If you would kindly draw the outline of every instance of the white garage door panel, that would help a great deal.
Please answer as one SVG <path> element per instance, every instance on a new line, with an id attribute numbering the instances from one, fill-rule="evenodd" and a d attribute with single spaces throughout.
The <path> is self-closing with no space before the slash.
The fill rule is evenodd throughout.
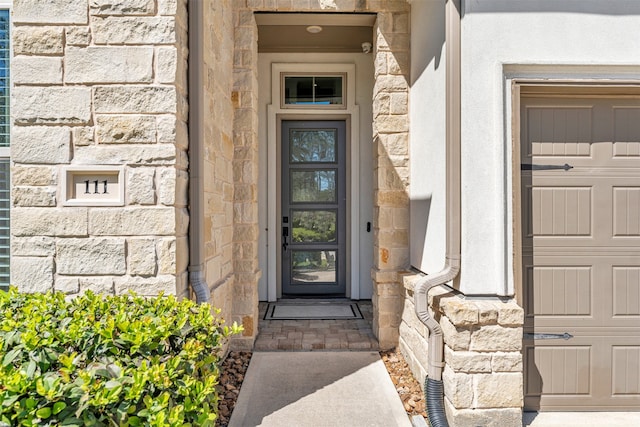
<path id="1" fill-rule="evenodd" d="M 525 317 L 524 361 L 525 365 L 525 405 L 526 409 L 559 410 L 640 410 L 640 100 L 631 98 L 524 98 L 522 99 L 521 164 L 528 165 L 521 173 L 522 264 Z"/>

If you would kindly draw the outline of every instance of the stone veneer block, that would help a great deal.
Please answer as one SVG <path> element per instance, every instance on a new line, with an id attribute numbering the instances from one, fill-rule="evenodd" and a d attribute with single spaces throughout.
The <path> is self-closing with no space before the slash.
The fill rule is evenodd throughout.
<path id="1" fill-rule="evenodd" d="M 115 294 L 114 282 L 113 278 L 109 277 L 82 277 L 78 279 L 79 283 L 79 289 L 82 294 L 87 291 L 91 291 L 95 293 L 108 294 Z M 59 278 L 55 281 L 58 282 Z"/>
<path id="2" fill-rule="evenodd" d="M 178 62 L 178 50 L 174 47 L 161 47 L 156 49 L 156 78 L 159 83 L 168 83 L 168 84 L 176 82 L 177 78 Z"/>
<path id="3" fill-rule="evenodd" d="M 152 81 L 153 73 L 153 47 L 110 47 L 100 46 L 83 48 L 67 47 L 65 51 L 65 83 L 144 83 Z"/>
<path id="4" fill-rule="evenodd" d="M 33 55 L 62 55 L 64 50 L 63 32 L 61 27 L 14 27 L 12 37 L 14 55 L 28 54 Z"/>
<path id="5" fill-rule="evenodd" d="M 79 282 L 78 278 L 72 277 L 61 277 L 56 278 L 54 285 L 54 291 L 61 292 L 69 295 L 72 294 L 76 294 L 80 292 Z"/>
<path id="6" fill-rule="evenodd" d="M 121 275 L 126 273 L 125 244 L 124 239 L 102 238 L 85 238 L 81 239 L 73 238 L 71 239 L 59 239 L 56 244 L 57 252 L 56 264 L 57 264 L 57 273 L 67 275 Z"/>
<path id="7" fill-rule="evenodd" d="M 147 115 L 101 115 L 96 117 L 97 127 L 96 131 L 98 143 L 129 143 L 133 144 L 144 143 L 156 143 L 156 117 Z"/>
<path id="8" fill-rule="evenodd" d="M 169 207 L 158 208 L 154 207 L 134 207 L 116 210 L 105 208 L 100 208 L 92 209 L 89 226 L 90 234 L 98 236 L 128 236 L 135 235 L 139 236 L 150 235 L 163 235 L 161 236 L 174 235 L 176 232 L 176 209 Z"/>
<path id="9" fill-rule="evenodd" d="M 491 360 L 492 362 L 492 355 L 487 353 L 482 353 L 467 351 L 453 351 L 447 346 L 445 346 L 445 361 L 455 372 L 476 373 L 490 373 L 492 370 Z"/>
<path id="10" fill-rule="evenodd" d="M 91 33 L 90 28 L 82 26 L 80 27 L 67 27 L 65 30 L 65 41 L 67 46 L 88 46 L 91 41 Z"/>
<path id="11" fill-rule="evenodd" d="M 160 239 L 157 245 L 157 252 L 159 260 L 159 274 L 176 274 L 176 238 L 164 238 Z"/>
<path id="12" fill-rule="evenodd" d="M 53 187 L 13 187 L 12 192 L 13 206 L 30 207 L 49 207 L 56 206 L 56 189 Z"/>
<path id="13" fill-rule="evenodd" d="M 15 56 L 11 61 L 12 83 L 17 85 L 24 84 L 62 84 L 62 58 L 56 57 L 24 56 Z"/>
<path id="14" fill-rule="evenodd" d="M 450 321 L 456 327 L 478 325 L 479 311 L 476 304 L 470 304 L 456 297 L 444 298 L 440 301 L 440 308 Z"/>
<path id="15" fill-rule="evenodd" d="M 97 16 L 116 15 L 149 15 L 155 12 L 155 0 L 90 0 L 89 4 L 91 15 Z"/>
<path id="16" fill-rule="evenodd" d="M 94 127 L 90 126 L 83 127 L 74 127 L 72 133 L 74 146 L 82 146 L 91 145 L 95 140 L 95 136 Z"/>
<path id="17" fill-rule="evenodd" d="M 471 337 L 471 331 L 467 329 L 458 329 L 445 317 L 440 318 L 440 325 L 443 332 L 444 342 L 446 344 L 453 350 L 469 350 L 469 348 Z"/>
<path id="18" fill-rule="evenodd" d="M 129 239 L 128 244 L 128 262 L 129 274 L 132 275 L 151 276 L 156 274 L 157 266 L 156 257 L 155 240 L 147 238 L 145 239 Z"/>
<path id="19" fill-rule="evenodd" d="M 178 10 L 178 1 L 184 3 L 184 0 L 158 0 L 158 13 L 161 15 L 175 15 Z"/>
<path id="20" fill-rule="evenodd" d="M 54 256 L 55 254 L 55 238 L 44 236 L 36 236 L 34 237 L 13 237 L 11 240 L 11 256 L 41 257 Z"/>
<path id="21" fill-rule="evenodd" d="M 11 153 L 13 162 L 20 163 L 41 164 L 60 164 L 69 163 L 71 154 L 70 150 L 71 136 L 70 129 L 66 127 L 32 126 L 25 127 L 19 126 L 14 126 L 12 130 L 12 148 Z"/>
<path id="22" fill-rule="evenodd" d="M 523 367 L 522 354 L 519 352 L 511 352 L 509 353 L 497 352 L 493 354 L 491 363 L 492 371 L 497 372 L 523 372 Z"/>
<path id="23" fill-rule="evenodd" d="M 104 44 L 144 44 L 153 45 L 172 44 L 176 42 L 175 25 L 175 18 L 168 16 L 162 16 L 160 17 L 117 17 L 97 18 L 93 19 L 91 25 L 94 43 L 99 45 Z"/>
<path id="24" fill-rule="evenodd" d="M 481 374 L 473 376 L 473 382 L 475 398 L 475 407 L 480 408 L 518 408 L 523 406 L 523 376 L 519 373 L 492 373 L 490 374 Z"/>
<path id="25" fill-rule="evenodd" d="M 87 212 L 87 208 L 66 208 L 62 209 L 50 208 L 23 208 L 17 207 L 11 209 L 11 228 L 12 236 L 52 236 L 65 237 L 86 236 L 88 227 Z"/>
<path id="26" fill-rule="evenodd" d="M 442 381 L 443 379 L 444 394 L 456 408 L 467 408 L 472 406 L 474 398 L 473 377 L 474 376 L 462 373 L 456 373 L 448 366 L 446 366 L 443 372 Z"/>
<path id="27" fill-rule="evenodd" d="M 88 164 L 115 165 L 129 164 L 130 165 L 172 165 L 176 163 L 177 150 L 173 144 L 154 144 L 152 145 L 118 145 L 86 146 L 76 147 L 74 154 L 74 163 L 79 165 Z"/>
<path id="28" fill-rule="evenodd" d="M 12 104 L 15 123 L 20 124 L 87 124 L 91 118 L 91 88 L 85 87 L 17 87 L 13 89 L 13 98 L 21 101 Z"/>
<path id="29" fill-rule="evenodd" d="M 178 130 L 178 121 L 175 115 L 171 114 L 163 115 L 156 116 L 157 126 L 157 136 L 158 142 L 163 143 L 175 143 Z"/>
<path id="30" fill-rule="evenodd" d="M 522 426 L 522 410 L 518 408 L 479 409 L 456 409 L 446 397 L 445 400 L 445 411 L 450 425 L 457 427 L 503 427 L 507 426 L 512 427 L 518 427 Z"/>
<path id="31" fill-rule="evenodd" d="M 127 194 L 128 204 L 133 204 L 150 205 L 155 204 L 155 168 L 130 168 L 127 177 Z"/>
<path id="32" fill-rule="evenodd" d="M 13 23 L 34 23 L 43 24 L 47 23 L 56 24 L 88 24 L 87 1 L 71 0 L 15 0 L 13 6 Z"/>
<path id="33" fill-rule="evenodd" d="M 522 328 L 507 328 L 495 325 L 483 326 L 478 330 L 472 332 L 469 349 L 473 351 L 483 351 L 487 352 L 504 351 L 520 351 L 522 346 Z"/>
<path id="34" fill-rule="evenodd" d="M 156 296 L 161 293 L 168 295 L 175 295 L 176 291 L 176 277 L 172 275 L 162 275 L 164 276 L 150 277 L 131 277 L 127 276 L 114 278 L 115 290 L 116 294 L 122 294 L 131 291 L 144 296 Z"/>
<path id="35" fill-rule="evenodd" d="M 14 165 L 11 170 L 12 185 L 17 186 L 26 185 L 39 186 L 56 185 L 56 166 L 28 166 Z"/>
<path id="36" fill-rule="evenodd" d="M 175 87 L 169 86 L 99 86 L 94 89 L 93 101 L 94 100 L 95 113 L 135 113 L 139 114 L 176 113 L 177 109 L 177 100 Z"/>
<path id="37" fill-rule="evenodd" d="M 53 282 L 54 264 L 53 257 L 23 257 L 11 256 L 11 266 L 12 284 L 16 285 L 22 292 L 43 292 L 50 291 L 53 287 Z"/>

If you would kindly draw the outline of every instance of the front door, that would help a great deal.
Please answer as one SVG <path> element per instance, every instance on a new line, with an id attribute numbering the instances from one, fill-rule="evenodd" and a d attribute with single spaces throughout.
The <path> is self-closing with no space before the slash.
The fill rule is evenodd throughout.
<path id="1" fill-rule="evenodd" d="M 305 121 L 282 121 L 282 173 L 281 178 L 282 186 L 281 231 L 282 287 L 283 295 L 313 295 L 344 296 L 346 287 L 346 127 L 343 121 L 307 120 Z"/>
<path id="2" fill-rule="evenodd" d="M 640 102 L 635 98 L 575 97 L 529 97 L 523 98 L 521 116 L 523 222 L 523 277 L 525 320 L 524 361 L 525 385 L 525 410 L 638 410 L 640 399 Z"/>

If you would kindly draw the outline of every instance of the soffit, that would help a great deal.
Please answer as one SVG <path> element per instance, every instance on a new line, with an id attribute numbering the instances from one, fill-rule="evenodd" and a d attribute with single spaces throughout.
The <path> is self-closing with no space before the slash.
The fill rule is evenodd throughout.
<path id="1" fill-rule="evenodd" d="M 306 13 L 255 13 L 256 21 L 258 28 L 258 52 L 362 52 L 362 42 L 372 43 L 373 35 L 372 27 L 375 22 L 376 14 L 324 13 L 320 14 Z M 322 31 L 315 34 L 310 33 L 305 29 L 311 25 L 318 25 L 322 27 Z"/>

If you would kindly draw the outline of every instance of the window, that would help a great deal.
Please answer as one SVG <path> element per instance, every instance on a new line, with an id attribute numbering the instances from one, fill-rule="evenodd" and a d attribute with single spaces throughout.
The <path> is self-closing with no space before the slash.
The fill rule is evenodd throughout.
<path id="1" fill-rule="evenodd" d="M 10 83 L 10 11 L 6 9 L 0 9 L 0 289 L 8 287 L 10 280 L 10 230 L 9 226 L 10 216 L 10 160 L 9 156 L 10 138 Z"/>
<path id="2" fill-rule="evenodd" d="M 283 108 L 289 108 L 293 107 L 298 108 L 308 106 L 315 108 L 330 107 L 338 107 L 343 108 L 345 103 L 344 98 L 344 75 L 284 75 L 282 87 L 283 89 Z"/>

